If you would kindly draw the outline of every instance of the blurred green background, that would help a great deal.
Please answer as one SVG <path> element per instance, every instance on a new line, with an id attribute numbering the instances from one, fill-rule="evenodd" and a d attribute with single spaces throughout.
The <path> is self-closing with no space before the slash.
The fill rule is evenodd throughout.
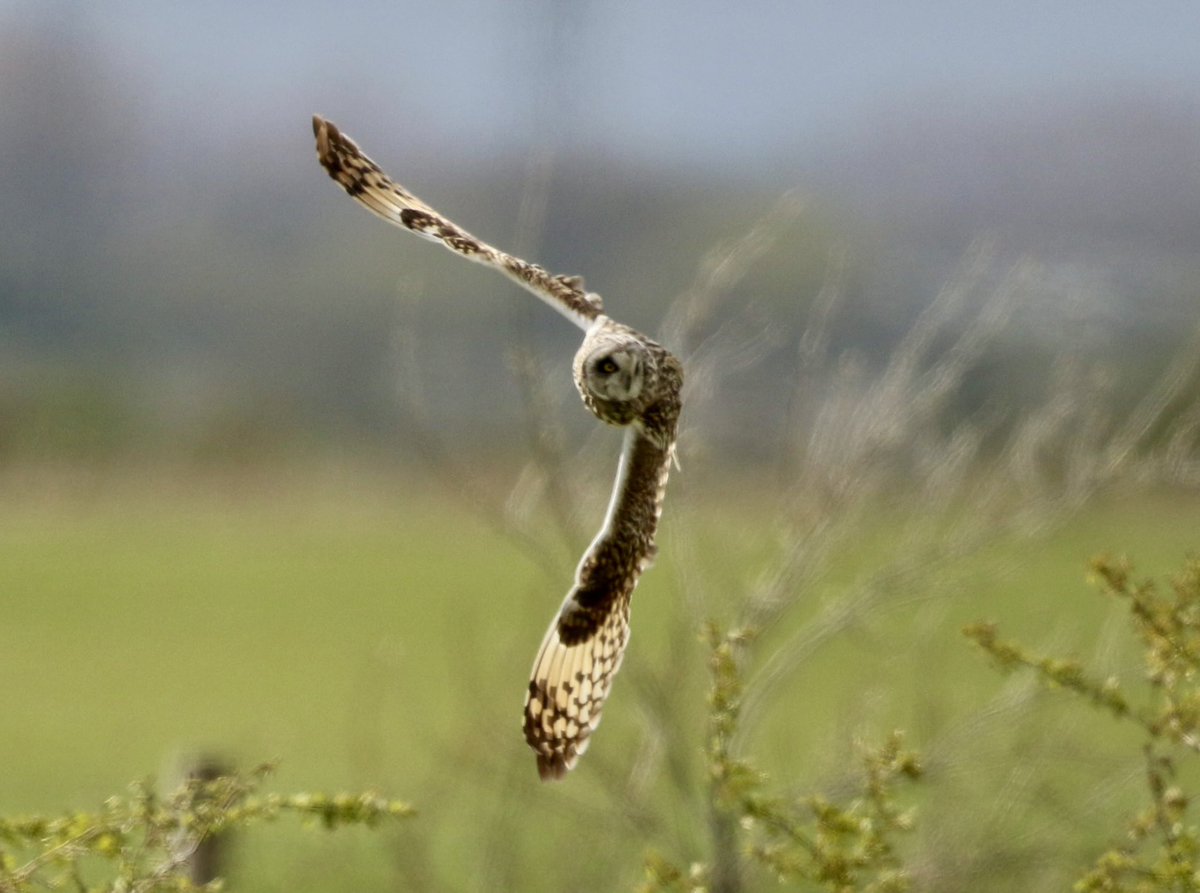
<path id="1" fill-rule="evenodd" d="M 236 841 L 232 889 L 632 889 L 647 845 L 684 862 L 703 857 L 704 621 L 770 617 L 752 667 L 763 692 L 742 744 L 774 778 L 800 792 L 838 786 L 852 742 L 902 727 L 933 766 L 911 852 L 923 890 L 1062 889 L 1119 828 L 1140 783 L 1135 749 L 1106 723 L 995 674 L 957 632 L 976 618 L 1135 677 L 1139 666 L 1083 577 L 1089 556 L 1128 552 L 1147 575 L 1176 567 L 1200 532 L 1200 267 L 1200 11 L 1184 2 L 1143 10 L 1078 3 L 973 7 L 929 1 L 870 11 L 840 4 L 325 3 L 178 5 L 17 0 L 0 6 L 0 666 L 0 814 L 81 808 L 201 751 L 246 765 L 277 757 L 279 790 L 373 788 L 413 801 L 421 816 L 385 833 L 261 829 Z M 592 749 L 566 784 L 540 785 L 517 725 L 528 665 L 602 511 L 619 441 L 580 409 L 568 373 L 578 333 L 504 281 L 364 215 L 317 166 L 309 124 L 313 112 L 331 118 L 409 188 L 483 238 L 589 282 L 616 318 L 660 336 L 688 362 L 688 408 L 656 566 L 637 591 L 632 648 Z"/>

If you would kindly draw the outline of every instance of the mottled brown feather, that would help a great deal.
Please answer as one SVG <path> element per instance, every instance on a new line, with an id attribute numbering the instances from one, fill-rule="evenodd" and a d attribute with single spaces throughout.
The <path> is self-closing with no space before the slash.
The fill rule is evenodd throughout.
<path id="1" fill-rule="evenodd" d="M 333 124 L 314 115 L 318 157 L 330 176 L 361 204 L 381 218 L 440 244 L 464 257 L 495 268 L 563 313 L 587 332 L 573 366 L 574 381 L 587 408 L 601 421 L 628 429 L 606 521 L 577 568 L 575 582 L 546 633 L 533 666 L 524 707 L 524 736 L 536 755 L 541 779 L 561 779 L 575 764 L 597 726 L 629 640 L 630 599 L 640 577 L 656 555 L 655 539 L 674 451 L 681 404 L 682 366 L 672 354 L 649 338 L 604 316 L 599 296 L 585 291 L 580 277 L 555 275 L 486 244 L 445 218 L 390 178 Z M 611 349 L 630 357 L 640 385 L 636 393 L 594 392 L 588 384 L 585 365 L 597 352 L 604 358 Z"/>
<path id="2" fill-rule="evenodd" d="M 331 122 L 314 115 L 313 124 L 319 161 L 329 174 L 352 197 L 377 216 L 432 241 L 439 242 L 452 251 L 470 260 L 493 267 L 565 315 L 582 328 L 587 328 L 602 312 L 602 301 L 598 295 L 586 291 L 581 277 L 551 275 L 541 267 L 512 256 L 482 241 L 438 213 L 390 177 Z"/>

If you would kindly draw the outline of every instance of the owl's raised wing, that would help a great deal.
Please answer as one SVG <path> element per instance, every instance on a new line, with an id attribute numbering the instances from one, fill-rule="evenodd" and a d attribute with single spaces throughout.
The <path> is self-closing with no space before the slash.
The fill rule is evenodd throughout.
<path id="1" fill-rule="evenodd" d="M 587 292 L 580 277 L 553 275 L 542 268 L 508 254 L 478 239 L 434 210 L 392 179 L 332 123 L 314 115 L 313 124 L 319 160 L 330 176 L 342 186 L 348 194 L 377 216 L 427 239 L 438 242 L 463 257 L 496 269 L 547 303 L 582 328 L 586 329 L 603 310 L 599 295 Z"/>
<path id="2" fill-rule="evenodd" d="M 579 563 L 574 584 L 546 635 L 534 663 L 524 710 L 524 736 L 536 753 L 539 773 L 543 779 L 562 778 L 575 764 L 596 726 L 628 643 L 630 599 L 641 574 L 654 557 L 657 526 L 675 446 L 683 371 L 677 359 L 642 335 L 642 346 L 657 354 L 658 376 L 650 405 L 639 404 L 632 418 L 606 405 L 602 410 L 581 390 L 586 406 L 603 421 L 628 426 L 614 489 L 603 527 Z M 385 220 L 429 239 L 468 259 L 495 268 L 592 334 L 596 325 L 615 325 L 603 316 L 600 296 L 586 291 L 579 277 L 557 276 L 486 244 L 438 213 L 393 180 L 332 123 L 314 115 L 313 124 L 319 160 L 331 177 L 364 207 Z"/>
<path id="3" fill-rule="evenodd" d="M 656 554 L 655 537 L 674 453 L 682 372 L 671 356 L 664 399 L 625 431 L 625 442 L 605 522 L 577 569 L 575 583 L 547 632 L 533 666 L 524 712 L 525 739 L 536 753 L 539 775 L 544 781 L 563 777 L 586 749 L 623 658 L 629 637 L 630 598 L 641 574 Z"/>

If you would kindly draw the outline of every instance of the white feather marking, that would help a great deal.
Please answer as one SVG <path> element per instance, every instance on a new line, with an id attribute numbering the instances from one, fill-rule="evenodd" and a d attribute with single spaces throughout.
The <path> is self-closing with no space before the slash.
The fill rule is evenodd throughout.
<path id="1" fill-rule="evenodd" d="M 617 510 L 620 500 L 627 483 L 632 453 L 639 433 L 631 426 L 625 429 L 621 451 L 613 487 L 602 526 L 585 552 L 576 570 L 576 579 L 577 583 L 588 559 L 604 539 L 613 533 L 613 528 Z M 568 605 L 564 603 L 564 611 Z"/>

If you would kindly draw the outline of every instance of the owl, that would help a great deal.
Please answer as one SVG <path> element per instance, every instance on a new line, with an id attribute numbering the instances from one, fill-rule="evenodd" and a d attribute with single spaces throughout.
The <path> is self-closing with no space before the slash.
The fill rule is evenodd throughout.
<path id="1" fill-rule="evenodd" d="M 574 383 L 587 409 L 602 422 L 625 429 L 614 487 L 601 528 L 580 560 L 572 586 L 544 636 L 533 665 L 524 704 L 523 735 L 535 754 L 541 779 L 562 779 L 589 745 L 629 641 L 630 600 L 638 580 L 655 556 L 655 538 L 675 449 L 684 374 L 679 360 L 654 340 L 606 316 L 600 295 L 586 291 L 580 277 L 557 275 L 492 247 L 451 222 L 387 175 L 332 123 L 315 115 L 313 123 L 319 161 L 331 177 L 353 198 L 380 218 L 444 246 L 458 255 L 498 270 L 582 328 L 585 333 L 572 365 Z"/>

